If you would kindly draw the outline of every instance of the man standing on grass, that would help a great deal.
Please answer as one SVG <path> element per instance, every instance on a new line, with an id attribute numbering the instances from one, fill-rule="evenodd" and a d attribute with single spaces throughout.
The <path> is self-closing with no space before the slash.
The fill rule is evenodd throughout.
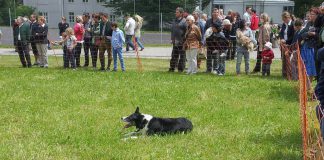
<path id="1" fill-rule="evenodd" d="M 178 72 L 183 72 L 185 68 L 185 60 L 186 58 L 184 49 L 183 51 L 184 34 L 185 36 L 187 26 L 185 18 L 183 18 L 183 14 L 184 10 L 182 8 L 178 7 L 175 12 L 175 16 L 176 16 L 175 20 L 173 22 L 171 29 L 171 39 L 173 46 L 171 57 L 170 64 L 169 72 L 174 72 L 176 67 L 178 67 Z"/>
<path id="2" fill-rule="evenodd" d="M 99 57 L 101 65 L 101 66 L 100 70 L 103 71 L 105 70 L 105 58 L 104 54 L 107 49 L 108 55 L 108 62 L 107 71 L 110 71 L 110 67 L 112 60 L 112 54 L 111 41 L 112 33 L 113 31 L 111 27 L 111 23 L 108 19 L 108 14 L 104 13 L 103 13 L 101 17 L 100 27 L 101 43 L 99 47 Z"/>
<path id="3" fill-rule="evenodd" d="M 31 34 L 30 37 L 30 42 L 33 54 L 34 54 L 35 60 L 34 64 L 32 65 L 39 65 L 39 55 L 36 45 L 35 40 L 36 32 L 35 32 L 38 26 L 37 20 L 36 19 L 36 15 L 34 14 L 33 13 L 30 17 L 30 30 Z"/>
<path id="4" fill-rule="evenodd" d="M 31 63 L 30 56 L 28 50 L 28 44 L 30 36 L 30 29 L 27 23 L 23 23 L 23 19 L 22 17 L 18 17 L 17 20 L 18 27 L 14 29 L 14 38 L 17 43 L 18 52 L 21 63 L 23 68 L 30 67 L 31 67 Z"/>

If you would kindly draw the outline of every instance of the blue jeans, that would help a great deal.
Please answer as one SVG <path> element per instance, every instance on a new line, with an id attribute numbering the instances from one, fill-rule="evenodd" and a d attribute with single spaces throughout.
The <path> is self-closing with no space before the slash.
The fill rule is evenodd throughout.
<path id="1" fill-rule="evenodd" d="M 242 50 L 238 51 L 237 52 L 237 56 L 236 69 L 236 73 L 239 74 L 240 74 L 240 66 L 242 61 L 242 57 L 244 56 L 245 66 L 245 71 L 247 75 L 249 72 L 249 52 L 246 50 L 242 51 Z"/>
<path id="2" fill-rule="evenodd" d="M 139 37 L 135 37 L 135 40 L 139 47 L 142 49 L 144 48 L 143 44 L 140 42 L 140 38 Z"/>
<path id="3" fill-rule="evenodd" d="M 216 61 L 217 67 L 216 65 L 217 69 L 216 70 L 218 74 L 225 74 L 225 63 L 227 50 L 225 51 L 221 51 L 221 52 L 216 54 L 216 58 L 217 56 L 216 60 L 217 62 Z"/>
<path id="4" fill-rule="evenodd" d="M 114 66 L 113 70 L 116 71 L 117 69 L 117 53 L 120 61 L 122 71 L 125 71 L 125 68 L 124 61 L 122 53 L 122 48 L 114 48 L 112 49 L 113 53 Z"/>
<path id="5" fill-rule="evenodd" d="M 135 49 L 134 45 L 132 41 L 132 39 L 133 35 L 126 35 L 126 41 L 125 39 L 126 43 L 126 51 L 129 51 L 129 45 L 132 49 L 133 47 L 133 51 Z"/>

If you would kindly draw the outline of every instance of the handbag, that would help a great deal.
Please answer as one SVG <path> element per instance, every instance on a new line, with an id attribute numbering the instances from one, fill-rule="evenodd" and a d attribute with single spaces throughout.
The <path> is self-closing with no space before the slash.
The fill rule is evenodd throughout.
<path id="1" fill-rule="evenodd" d="M 206 55 L 206 49 L 205 48 L 201 48 L 198 50 L 197 59 L 201 60 L 205 60 L 207 58 Z"/>

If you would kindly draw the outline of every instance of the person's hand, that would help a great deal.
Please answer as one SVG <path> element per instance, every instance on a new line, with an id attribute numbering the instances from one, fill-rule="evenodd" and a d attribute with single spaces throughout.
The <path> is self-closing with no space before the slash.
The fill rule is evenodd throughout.
<path id="1" fill-rule="evenodd" d="M 89 28 L 86 30 L 89 32 L 92 30 Z"/>
<path id="2" fill-rule="evenodd" d="M 315 32 L 308 32 L 308 35 L 311 36 L 315 36 Z"/>
<path id="3" fill-rule="evenodd" d="M 105 37 L 109 40 L 111 40 L 112 37 L 111 36 L 107 36 Z"/>
<path id="4" fill-rule="evenodd" d="M 285 43 L 287 42 L 283 39 L 281 39 L 280 41 L 281 43 Z"/>

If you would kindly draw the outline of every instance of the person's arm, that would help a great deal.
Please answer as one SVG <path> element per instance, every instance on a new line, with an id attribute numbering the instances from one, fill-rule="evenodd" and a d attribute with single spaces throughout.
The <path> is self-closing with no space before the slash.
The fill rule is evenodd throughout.
<path id="1" fill-rule="evenodd" d="M 124 30 L 128 30 L 130 23 L 128 20 L 125 25 Z"/>

